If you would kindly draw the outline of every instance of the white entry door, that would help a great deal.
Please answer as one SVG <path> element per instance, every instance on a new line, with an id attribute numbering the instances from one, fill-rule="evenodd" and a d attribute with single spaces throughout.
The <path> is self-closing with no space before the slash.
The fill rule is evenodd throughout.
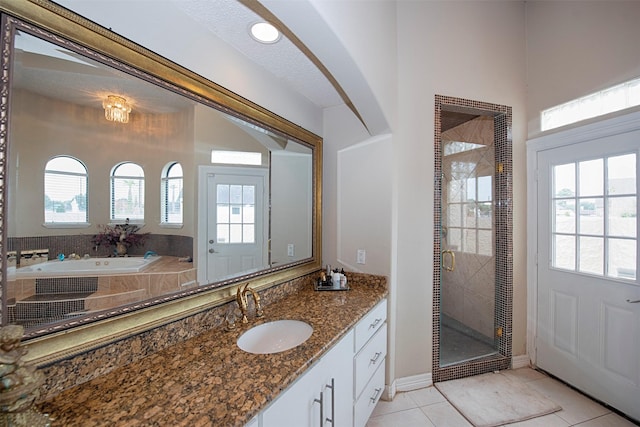
<path id="1" fill-rule="evenodd" d="M 640 420 L 640 298 L 640 283 L 638 279 L 638 202 L 640 147 L 640 130 L 602 135 L 595 139 L 581 135 L 581 141 L 537 152 L 537 286 L 536 365 L 590 395 Z"/>
<path id="2" fill-rule="evenodd" d="M 200 234 L 205 240 L 202 248 L 206 255 L 206 284 L 222 280 L 228 277 L 259 270 L 266 267 L 268 251 L 265 246 L 266 238 L 265 234 L 266 228 L 264 224 L 265 219 L 266 199 L 265 172 L 257 169 L 225 168 L 215 168 L 216 172 L 206 173 L 206 210 L 203 224 L 206 228 L 205 233 Z"/>

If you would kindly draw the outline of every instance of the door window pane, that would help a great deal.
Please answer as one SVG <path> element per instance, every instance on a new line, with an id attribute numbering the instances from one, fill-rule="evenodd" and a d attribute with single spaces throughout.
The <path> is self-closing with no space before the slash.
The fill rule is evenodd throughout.
<path id="1" fill-rule="evenodd" d="M 592 196 L 599 196 L 603 195 L 603 159 L 596 159 L 594 160 L 579 162 L 579 197 Z"/>
<path id="2" fill-rule="evenodd" d="M 637 235 L 637 211 L 637 197 L 617 197 L 609 199 L 608 233 L 612 236 L 621 237 L 626 237 L 635 238 Z"/>
<path id="3" fill-rule="evenodd" d="M 571 236 L 555 235 L 553 240 L 554 246 L 553 267 L 570 270 L 575 270 L 575 237 Z"/>
<path id="4" fill-rule="evenodd" d="M 217 243 L 221 244 L 222 243 L 229 243 L 229 225 L 227 224 L 217 224 Z"/>
<path id="5" fill-rule="evenodd" d="M 571 163 L 572 164 L 559 165 L 554 167 L 553 181 L 554 189 L 553 193 L 555 198 L 564 197 L 572 197 L 576 195 L 575 178 L 575 164 Z"/>
<path id="6" fill-rule="evenodd" d="M 637 229 L 638 225 L 637 210 L 638 204 L 636 180 L 637 154 L 631 153 L 553 166 L 552 170 L 553 194 L 551 204 L 553 209 L 552 218 L 552 267 L 596 275 L 635 280 L 636 274 Z M 576 171 L 578 171 L 578 182 L 574 185 L 572 181 Z M 578 191 L 574 192 L 573 187 L 577 187 Z"/>
<path id="7" fill-rule="evenodd" d="M 607 191 L 609 195 L 626 194 L 636 194 L 636 158 L 635 154 L 627 154 L 627 155 L 612 157 L 608 159 L 608 165 L 607 172 L 608 176 L 607 185 Z"/>
<path id="8" fill-rule="evenodd" d="M 553 228 L 556 233 L 575 233 L 576 229 L 575 220 L 575 200 L 556 200 L 554 204 L 555 208 L 555 214 L 553 218 Z"/>
<path id="9" fill-rule="evenodd" d="M 603 235 L 604 231 L 604 220 L 603 199 L 601 198 L 593 199 L 580 199 L 580 209 L 579 224 L 580 234 Z"/>
<path id="10" fill-rule="evenodd" d="M 255 229 L 256 209 L 255 203 L 256 201 L 256 189 L 254 185 L 217 184 L 216 192 L 217 196 L 217 215 L 218 243 L 256 243 Z"/>
<path id="11" fill-rule="evenodd" d="M 586 273 L 589 273 L 601 275 L 604 273 L 604 239 L 596 237 L 586 237 L 580 237 L 579 258 L 578 271 Z"/>
<path id="12" fill-rule="evenodd" d="M 608 242 L 609 251 L 608 264 L 608 276 L 613 277 L 631 279 L 636 279 L 636 240 L 624 239 L 609 239 Z"/>

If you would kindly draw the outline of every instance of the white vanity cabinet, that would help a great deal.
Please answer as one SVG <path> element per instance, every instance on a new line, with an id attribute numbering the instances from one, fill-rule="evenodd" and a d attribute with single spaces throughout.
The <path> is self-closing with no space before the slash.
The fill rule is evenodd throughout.
<path id="1" fill-rule="evenodd" d="M 286 390 L 268 407 L 258 417 L 261 427 L 364 427 L 380 397 L 384 388 L 385 376 L 385 363 L 387 344 L 387 302 L 385 298 L 373 309 L 311 368 Z"/>
<path id="2" fill-rule="evenodd" d="M 362 427 L 366 424 L 384 389 L 385 375 L 385 361 L 387 349 L 387 300 L 385 299 L 366 315 L 355 327 L 354 355 L 354 427 Z"/>
<path id="3" fill-rule="evenodd" d="M 306 373 L 302 376 L 262 413 L 262 427 L 306 427 L 349 426 L 353 425 L 352 416 L 353 368 L 352 364 L 353 352 L 353 329 L 345 336 Z"/>

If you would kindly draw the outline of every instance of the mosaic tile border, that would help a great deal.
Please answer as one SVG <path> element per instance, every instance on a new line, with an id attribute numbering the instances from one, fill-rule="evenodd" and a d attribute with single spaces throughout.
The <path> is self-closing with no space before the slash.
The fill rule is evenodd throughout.
<path id="1" fill-rule="evenodd" d="M 502 105 L 440 95 L 435 95 L 434 150 L 434 219 L 433 318 L 432 373 L 434 383 L 510 368 L 511 363 L 512 349 L 513 272 L 513 207 L 512 112 L 511 107 Z M 496 343 L 499 354 L 484 358 L 440 368 L 441 255 L 440 232 L 442 223 L 441 212 L 442 187 L 441 182 L 442 166 L 441 113 L 444 108 L 454 111 L 471 112 L 494 116 L 494 122 L 496 175 L 495 173 L 495 205 L 494 209 L 496 233 L 495 237 L 496 247 L 496 306 L 494 318 L 496 328 L 502 328 L 502 336 L 496 336 Z"/>

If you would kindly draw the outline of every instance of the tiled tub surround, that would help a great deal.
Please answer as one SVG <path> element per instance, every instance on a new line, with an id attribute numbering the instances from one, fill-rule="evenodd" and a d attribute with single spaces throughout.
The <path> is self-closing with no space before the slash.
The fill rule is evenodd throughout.
<path id="1" fill-rule="evenodd" d="M 141 272 L 135 273 L 65 278 L 50 278 L 42 279 L 30 278 L 18 279 L 7 282 L 7 298 L 10 317 L 28 326 L 31 318 L 39 318 L 37 314 L 43 311 L 42 305 L 50 301 L 65 301 L 64 305 L 60 303 L 58 308 L 43 309 L 55 320 L 63 318 L 69 314 L 61 311 L 79 309 L 84 313 L 92 311 L 106 310 L 125 304 L 133 303 L 169 293 L 196 287 L 196 270 L 192 262 L 183 262 L 177 257 L 164 256 Z M 66 289 L 88 287 L 89 289 L 74 296 Z M 43 287 L 47 295 L 52 295 L 50 300 L 41 295 Z M 77 307 L 68 301 L 80 299 Z"/>
<path id="2" fill-rule="evenodd" d="M 55 425 L 74 426 L 122 425 L 163 425 L 242 426 L 263 409 L 302 374 L 387 294 L 386 278 L 378 276 L 348 274 L 351 291 L 318 292 L 313 290 L 314 274 L 261 292 L 266 317 L 256 320 L 250 307 L 250 321 L 246 326 L 238 322 L 235 330 L 225 331 L 222 321 L 234 302 L 78 357 L 46 368 L 48 400 L 39 404 L 40 409 L 55 418 Z M 300 346 L 278 354 L 256 355 L 244 352 L 236 346 L 236 340 L 246 330 L 258 324 L 280 319 L 306 320 L 314 329 L 312 336 Z M 89 377 L 95 378 L 51 397 L 59 386 L 55 381 L 72 385 L 74 380 L 78 383 Z M 111 371 L 101 375 L 99 371 L 106 365 L 111 365 Z M 159 350 L 165 340 L 175 344 Z M 181 337 L 191 337 L 181 343 Z"/>

